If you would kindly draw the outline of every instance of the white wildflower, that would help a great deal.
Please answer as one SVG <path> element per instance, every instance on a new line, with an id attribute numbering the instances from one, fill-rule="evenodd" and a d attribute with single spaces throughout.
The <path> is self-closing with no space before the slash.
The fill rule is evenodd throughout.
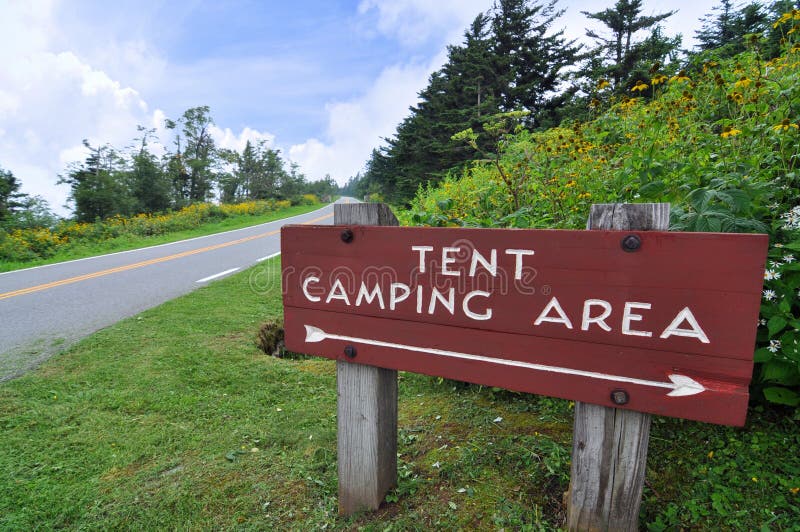
<path id="1" fill-rule="evenodd" d="M 770 340 L 770 344 L 767 348 L 770 352 L 775 353 L 781 348 L 781 341 L 779 340 Z"/>
<path id="2" fill-rule="evenodd" d="M 776 294 L 774 290 L 769 289 L 763 291 L 763 298 L 768 301 L 772 301 L 776 298 Z"/>
<path id="3" fill-rule="evenodd" d="M 794 255 L 790 254 L 787 254 L 783 259 L 784 263 L 791 263 L 795 261 L 795 259 Z"/>
<path id="4" fill-rule="evenodd" d="M 796 206 L 788 212 L 781 215 L 781 217 L 784 221 L 784 228 L 789 229 L 796 229 L 800 228 L 800 206 Z"/>
<path id="5" fill-rule="evenodd" d="M 780 279 L 781 274 L 780 273 L 773 270 L 766 270 L 764 274 L 764 279 L 768 281 L 778 279 Z"/>

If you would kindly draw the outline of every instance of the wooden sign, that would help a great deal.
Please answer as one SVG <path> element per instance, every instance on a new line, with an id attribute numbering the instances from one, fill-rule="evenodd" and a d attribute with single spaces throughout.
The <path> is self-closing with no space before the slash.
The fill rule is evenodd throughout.
<path id="1" fill-rule="evenodd" d="M 409 371 L 608 406 L 722 424 L 744 424 L 767 247 L 766 235 L 613 231 L 516 230 L 353 226 L 286 226 L 281 231 L 286 344 L 290 350 L 379 367 Z"/>

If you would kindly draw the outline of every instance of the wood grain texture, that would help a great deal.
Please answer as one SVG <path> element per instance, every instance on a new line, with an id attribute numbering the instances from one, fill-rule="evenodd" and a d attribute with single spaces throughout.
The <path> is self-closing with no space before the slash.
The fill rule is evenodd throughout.
<path id="1" fill-rule="evenodd" d="M 568 529 L 578 531 L 589 530 L 638 531 L 638 518 L 645 476 L 651 418 L 650 414 L 576 402 L 573 435 L 573 447 L 567 522 Z M 592 206 L 587 224 L 587 229 L 603 229 L 643 231 L 650 230 L 664 231 L 669 227 L 669 204 L 604 204 Z"/>
<path id="2" fill-rule="evenodd" d="M 339 496 L 339 514 L 349 515 L 358 511 L 377 509 L 384 499 L 386 493 L 396 485 L 397 471 L 397 371 L 342 361 L 337 361 L 337 457 Z M 335 204 L 334 209 L 334 223 L 338 225 L 398 225 L 398 221 L 389 207 L 383 204 Z"/>

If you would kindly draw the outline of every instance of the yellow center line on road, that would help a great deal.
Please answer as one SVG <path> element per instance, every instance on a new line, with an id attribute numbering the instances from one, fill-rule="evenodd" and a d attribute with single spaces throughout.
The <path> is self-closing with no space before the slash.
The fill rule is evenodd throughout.
<path id="1" fill-rule="evenodd" d="M 108 275 L 123 272 L 198 254 L 223 248 L 278 234 L 280 229 L 223 243 L 190 250 L 175 254 L 139 262 L 60 280 L 31 287 L 8 292 L 0 293 L 0 300 L 33 293 L 61 286 L 75 283 Z M 308 225 L 330 218 L 334 214 L 327 214 L 301 224 Z"/>

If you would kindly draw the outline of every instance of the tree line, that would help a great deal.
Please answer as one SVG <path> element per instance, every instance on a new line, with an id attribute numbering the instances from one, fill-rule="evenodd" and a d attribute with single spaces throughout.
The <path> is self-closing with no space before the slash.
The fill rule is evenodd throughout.
<path id="1" fill-rule="evenodd" d="M 489 119 L 501 113 L 520 112 L 520 126 L 539 131 L 566 121 L 586 120 L 596 112 L 598 106 L 633 96 L 651 97 L 653 79 L 666 79 L 693 64 L 692 59 L 704 53 L 718 59 L 737 55 L 757 36 L 765 58 L 777 54 L 781 35 L 769 22 L 798 5 L 797 1 L 779 0 L 766 5 L 756 0 L 740 5 L 730 0 L 722 0 L 701 20 L 702 26 L 695 34 L 698 43 L 694 50 L 683 50 L 681 36 L 666 36 L 660 23 L 675 14 L 674 10 L 652 15 L 642 15 L 642 0 L 617 0 L 611 7 L 595 12 L 581 12 L 590 20 L 598 22 L 603 29 L 586 31 L 593 44 L 586 47 L 566 38 L 556 25 L 564 10 L 558 9 L 556 0 L 498 0 L 491 9 L 478 15 L 466 30 L 461 44 L 448 47 L 447 62 L 430 76 L 427 87 L 419 93 L 419 100 L 397 127 L 395 134 L 372 152 L 363 172 L 350 179 L 343 192 L 357 196 L 377 194 L 393 202 L 407 203 L 422 185 L 436 184 L 449 173 L 460 173 L 471 161 L 496 151 L 501 132 L 491 130 L 499 121 Z M 471 142 L 466 144 L 455 134 L 469 130 Z"/>
<path id="2" fill-rule="evenodd" d="M 283 159 L 279 150 L 271 148 L 265 141 L 248 142 L 241 152 L 216 146 L 210 130 L 214 123 L 208 105 L 188 109 L 176 120 L 166 119 L 165 127 L 173 136 L 171 146 L 162 146 L 158 155 L 153 151 L 159 141 L 154 130 L 140 126 L 132 147 L 120 150 L 108 144 L 94 146 L 84 139 L 84 145 L 89 153 L 84 160 L 71 165 L 57 182 L 70 186 L 69 199 L 76 220 L 89 222 L 114 216 L 161 212 L 218 197 L 220 201 L 227 203 L 271 199 L 296 201 L 304 194 L 314 194 L 321 199 L 338 193 L 338 186 L 329 175 L 321 180 L 310 182 L 296 164 Z M 0 168 L 0 227 L 21 227 L 52 226 L 56 219 L 43 199 L 37 196 L 31 197 L 20 192 L 21 183 L 11 172 Z"/>

